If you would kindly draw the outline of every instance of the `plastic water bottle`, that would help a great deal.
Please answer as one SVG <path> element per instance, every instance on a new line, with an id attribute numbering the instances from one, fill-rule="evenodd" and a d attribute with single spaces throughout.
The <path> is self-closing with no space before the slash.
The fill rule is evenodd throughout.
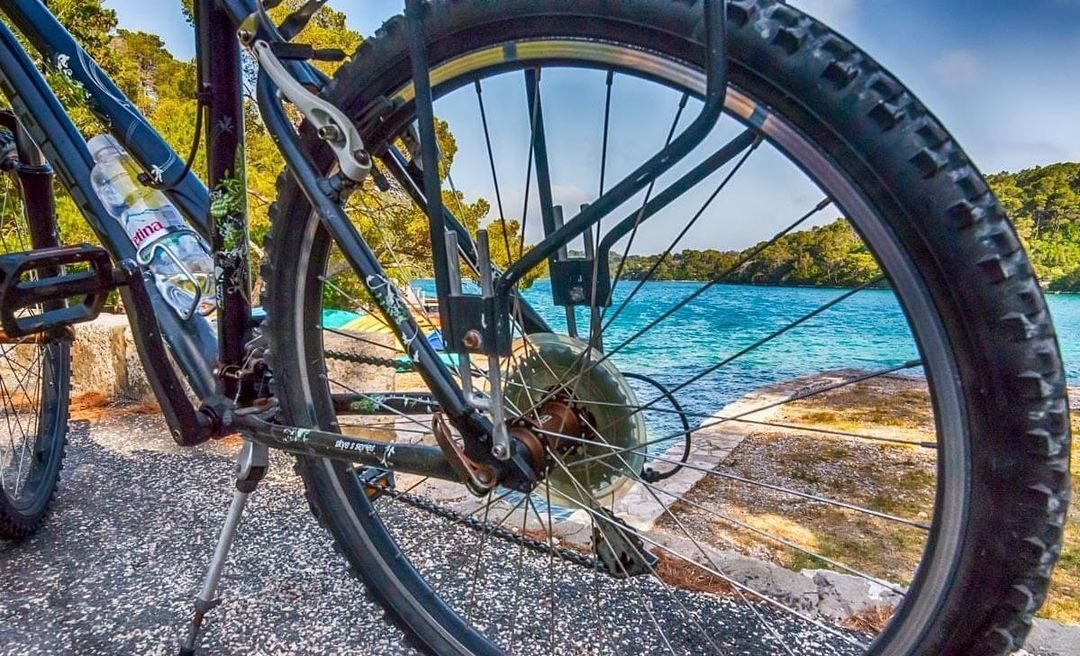
<path id="1" fill-rule="evenodd" d="M 154 276 L 155 284 L 167 302 L 186 320 L 194 313 L 207 314 L 215 309 L 214 284 L 214 265 L 205 241 L 192 229 L 162 192 L 143 185 L 138 181 L 136 164 L 111 135 L 99 135 L 89 139 L 88 146 L 96 164 L 91 175 L 92 185 L 97 195 L 109 211 L 121 224 L 137 250 L 139 264 L 147 265 Z"/>

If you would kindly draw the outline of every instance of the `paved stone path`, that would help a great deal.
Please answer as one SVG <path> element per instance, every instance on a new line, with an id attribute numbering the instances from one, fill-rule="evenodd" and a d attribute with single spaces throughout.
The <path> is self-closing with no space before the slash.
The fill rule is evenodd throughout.
<path id="1" fill-rule="evenodd" d="M 159 417 L 115 412 L 92 424 L 73 422 L 68 455 L 53 515 L 40 533 L 24 543 L 0 543 L 0 656 L 51 654 L 173 654 L 189 617 L 192 599 L 231 495 L 231 467 L 237 443 L 215 443 L 189 451 L 174 446 Z M 203 643 L 207 654 L 416 654 L 364 595 L 362 585 L 347 574 L 344 563 L 307 510 L 288 457 L 272 453 L 272 470 L 251 501 L 223 579 L 224 603 L 212 612 Z M 555 593 L 565 609 L 595 607 L 606 629 L 597 629 L 592 614 L 560 611 L 561 642 L 567 653 L 657 653 L 665 648 L 649 621 L 673 628 L 678 653 L 712 653 L 695 627 L 709 625 L 711 635 L 703 638 L 732 654 L 776 653 L 778 637 L 791 644 L 826 646 L 831 638 L 767 608 L 754 609 L 730 599 L 665 589 L 649 578 L 620 581 L 606 577 L 583 577 L 580 568 L 535 554 L 522 558 L 517 547 L 493 540 L 484 553 L 496 562 L 516 563 L 482 579 L 477 594 L 490 624 L 516 627 L 515 653 L 548 654 L 548 616 L 506 591 L 531 580 Z M 475 545 L 476 533 L 416 516 L 412 509 L 396 509 L 386 517 L 409 554 L 424 554 L 418 565 L 448 600 L 467 600 L 473 583 L 463 545 Z M 645 597 L 653 600 L 647 618 L 639 605 Z M 591 642 L 598 634 L 610 638 L 605 646 Z M 822 653 L 850 653 L 850 649 L 826 650 Z M 763 632 L 763 620 L 775 629 Z"/>

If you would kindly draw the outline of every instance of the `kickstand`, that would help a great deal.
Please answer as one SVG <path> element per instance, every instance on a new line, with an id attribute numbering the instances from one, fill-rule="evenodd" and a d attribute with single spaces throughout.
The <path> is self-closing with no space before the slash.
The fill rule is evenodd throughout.
<path id="1" fill-rule="evenodd" d="M 192 621 L 179 652 L 180 656 L 191 656 L 195 655 L 204 618 L 208 612 L 219 604 L 220 600 L 215 595 L 226 559 L 235 537 L 237 528 L 248 498 L 265 474 L 268 467 L 268 448 L 264 445 L 245 440 L 237 462 L 236 488 L 211 561 L 205 574 L 200 592 L 196 596 Z"/>

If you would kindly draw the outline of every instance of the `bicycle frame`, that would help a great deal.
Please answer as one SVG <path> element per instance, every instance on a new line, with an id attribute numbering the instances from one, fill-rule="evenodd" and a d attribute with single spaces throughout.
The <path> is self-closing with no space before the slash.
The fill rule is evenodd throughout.
<path id="1" fill-rule="evenodd" d="M 460 480 L 439 447 L 390 444 L 319 430 L 271 424 L 272 404 L 257 395 L 252 375 L 257 356 L 251 347 L 250 271 L 243 163 L 243 116 L 240 44 L 284 42 L 257 0 L 196 0 L 198 90 L 207 111 L 208 180 L 205 186 L 171 148 L 39 0 L 0 0 L 0 9 L 50 66 L 83 89 L 88 106 L 155 182 L 178 180 L 165 192 L 191 224 L 212 246 L 217 276 L 218 331 L 203 316 L 181 321 L 152 284 L 142 284 L 131 241 L 90 189 L 93 162 L 86 144 L 47 82 L 7 26 L 0 23 L 0 83 L 19 120 L 56 170 L 103 246 L 133 281 L 121 290 L 139 352 L 173 434 L 181 444 L 190 445 L 239 430 L 255 441 L 296 453 L 355 461 L 382 468 Z M 447 281 L 446 231 L 457 232 L 461 253 L 477 267 L 477 248 L 459 223 L 441 206 L 428 69 L 419 23 L 420 0 L 406 0 L 422 151 L 423 179 L 405 187 L 429 215 L 439 301 L 451 337 L 492 308 L 509 306 L 515 281 L 529 268 L 543 261 L 685 156 L 713 125 L 721 113 L 725 89 L 722 1 L 706 3 L 709 63 L 708 90 L 701 115 L 672 143 L 558 230 L 550 225 L 547 237 L 497 279 L 497 297 L 470 305 L 454 302 Z M 276 83 L 261 69 L 257 85 L 258 107 L 290 170 L 329 233 L 366 284 L 444 412 L 464 437 L 469 457 L 489 458 L 492 424 L 473 407 L 407 311 L 402 298 L 325 183 L 303 147 L 282 106 Z M 285 58 L 281 62 L 302 86 L 319 89 L 326 78 L 306 61 Z M 163 343 L 203 405 L 195 412 L 167 361 Z"/>
<path id="2" fill-rule="evenodd" d="M 120 290 L 131 321 L 134 339 L 170 428 L 180 443 L 192 444 L 239 429 L 262 435 L 270 444 L 312 455 L 326 455 L 454 479 L 439 448 L 393 446 L 331 433 L 274 426 L 249 414 L 244 419 L 258 428 L 246 427 L 228 419 L 237 410 L 249 409 L 255 394 L 239 372 L 247 362 L 251 337 L 250 270 L 244 197 L 228 197 L 231 184 L 243 189 L 243 108 L 238 26 L 260 11 L 255 0 L 197 0 L 199 15 L 196 50 L 200 92 L 207 109 L 208 184 L 189 171 L 165 192 L 193 227 L 212 245 L 217 275 L 218 331 L 202 316 L 183 321 L 166 304 L 154 286 L 138 282 Z M 39 70 L 8 27 L 0 23 L 0 84 L 21 124 L 52 165 L 103 246 L 120 266 L 134 261 L 135 250 L 121 225 L 112 218 L 93 192 L 89 181 L 93 162 L 83 139 Z M 184 163 L 43 4 L 40 0 L 0 0 L 0 10 L 49 65 L 85 90 L 87 106 L 156 182 L 172 181 L 184 170 Z M 171 370 L 161 340 L 167 344 L 168 352 L 203 405 L 199 414 L 192 411 L 180 385 L 170 379 Z M 321 73 L 304 62 L 286 61 L 291 73 L 307 85 L 321 85 Z M 277 40 L 277 35 L 260 24 L 262 39 Z"/>

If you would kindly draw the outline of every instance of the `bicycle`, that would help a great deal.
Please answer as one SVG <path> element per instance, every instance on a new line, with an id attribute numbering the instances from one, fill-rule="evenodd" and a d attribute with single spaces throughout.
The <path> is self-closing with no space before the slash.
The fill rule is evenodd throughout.
<path id="1" fill-rule="evenodd" d="M 979 172 L 933 115 L 897 80 L 852 44 L 793 7 L 767 0 L 423 2 L 412 0 L 330 78 L 311 63 L 347 55 L 293 42 L 324 1 L 299 2 L 281 25 L 268 15 L 278 0 L 195 0 L 199 111 L 207 126 L 208 172 L 205 186 L 38 0 L 2 0 L 0 9 L 45 61 L 83 88 L 90 108 L 211 245 L 216 264 L 217 322 L 179 316 L 165 304 L 123 230 L 90 190 L 91 159 L 83 139 L 13 31 L 0 23 L 0 81 L 13 110 L 0 113 L 0 159 L 20 208 L 12 229 L 19 240 L 0 257 L 0 326 L 17 390 L 2 376 L 9 450 L 0 452 L 0 536 L 21 538 L 40 528 L 55 490 L 65 443 L 72 325 L 96 317 L 107 294 L 119 290 L 151 385 L 176 442 L 189 447 L 238 431 L 244 436 L 233 499 L 180 651 L 194 654 L 247 498 L 266 472 L 270 447 L 295 454 L 311 507 L 370 594 L 421 650 L 441 654 L 522 652 L 722 653 L 731 648 L 790 653 L 1003 654 L 1020 647 L 1045 593 L 1060 547 L 1068 494 L 1069 421 L 1063 370 L 1046 304 L 1015 232 Z M 715 324 L 739 313 L 717 305 L 727 292 L 718 286 L 763 267 L 767 253 L 829 207 L 841 212 L 879 273 L 797 313 L 775 330 L 750 334 L 731 355 L 696 364 L 697 353 L 666 365 L 648 354 L 673 334 L 648 335 L 678 313 L 702 312 Z M 912 341 L 877 368 L 845 373 L 717 414 L 692 394 L 696 384 L 728 385 L 730 369 L 845 303 L 886 287 L 896 296 Z M 765 148 L 803 175 L 820 199 L 783 230 L 720 266 L 678 301 L 642 318 L 633 302 L 752 154 Z M 605 90 L 598 193 L 568 220 L 556 204 L 540 79 L 546 71 L 586 73 Z M 253 321 L 243 188 L 242 48 L 257 62 L 257 107 L 284 160 L 263 272 L 266 321 Z M 418 309 L 387 272 L 419 269 L 361 235 L 350 198 L 390 192 L 422 211 L 445 354 L 423 332 Z M 525 203 L 534 178 L 543 231 L 536 246 L 511 245 L 482 87 L 523 78 L 528 146 Z M 504 243 L 470 227 L 436 135 L 435 102 L 473 91 Z M 737 572 L 748 564 L 717 545 L 877 586 L 877 621 L 855 613 L 839 619 Z M 934 439 L 921 442 L 886 432 L 837 427 L 799 404 L 876 384 L 881 394 L 924 401 Z M 672 93 L 674 118 L 655 154 L 625 163 L 609 151 L 612 100 L 622 84 Z M 933 484 L 917 488 L 934 506 L 921 515 L 848 486 L 842 501 L 813 486 L 860 478 L 821 469 L 827 458 L 858 452 L 866 471 L 932 472 Z M 787 509 L 809 526 L 887 526 L 897 565 L 848 562 L 783 523 L 763 524 L 753 509 Z M 328 347 L 329 338 L 364 339 L 323 324 L 327 299 L 333 296 L 382 318 L 400 344 L 405 362 Z M 671 205 L 726 170 L 713 192 L 651 265 L 634 270 L 629 246 Z M 422 389 L 394 392 L 355 389 L 329 375 L 328 361 L 413 368 Z M 52 191 L 54 169 L 104 247 L 59 244 Z M 760 473 L 737 469 L 712 439 L 760 454 L 781 443 L 787 450 Z M 810 456 L 788 436 L 759 438 L 750 428 L 814 435 Z M 551 293 L 525 291 L 522 281 L 546 266 Z M 689 154 L 703 143 L 709 152 L 695 164 Z M 170 359 L 198 398 L 193 405 Z M 686 107 L 699 114 L 679 129 Z M 296 128 L 285 103 L 304 119 Z M 492 264 L 504 246 L 505 267 Z"/>

